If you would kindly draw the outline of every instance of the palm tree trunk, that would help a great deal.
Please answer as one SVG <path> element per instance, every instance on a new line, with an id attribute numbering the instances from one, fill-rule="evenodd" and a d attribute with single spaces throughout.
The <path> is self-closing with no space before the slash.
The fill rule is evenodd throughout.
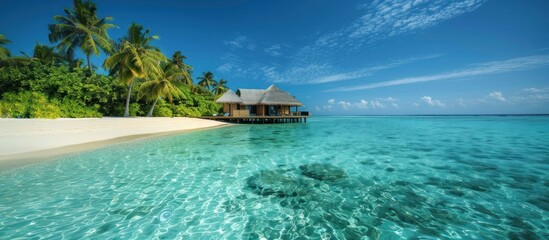
<path id="1" fill-rule="evenodd" d="M 148 111 L 147 117 L 152 117 L 155 106 L 160 98 L 157 98 L 154 102 L 149 112 Z"/>
<path id="2" fill-rule="evenodd" d="M 87 58 L 88 69 L 90 74 L 92 73 L 92 70 L 90 60 L 90 55 L 88 54 L 86 54 Z"/>
<path id="3" fill-rule="evenodd" d="M 129 117 L 129 106 L 131 94 L 131 90 L 133 85 L 133 80 L 134 79 L 130 80 L 130 84 L 128 88 L 128 92 L 126 101 L 124 117 Z"/>

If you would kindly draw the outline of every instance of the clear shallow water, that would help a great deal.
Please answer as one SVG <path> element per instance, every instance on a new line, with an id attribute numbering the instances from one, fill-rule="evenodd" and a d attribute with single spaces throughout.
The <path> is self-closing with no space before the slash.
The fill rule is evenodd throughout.
<path id="1" fill-rule="evenodd" d="M 549 237 L 549 117 L 314 117 L 305 124 L 243 125 L 122 144 L 53 161 L 0 172 L 0 239 L 37 238 L 144 239 L 148 238 L 171 239 L 369 239 L 449 239 L 543 239 Z"/>

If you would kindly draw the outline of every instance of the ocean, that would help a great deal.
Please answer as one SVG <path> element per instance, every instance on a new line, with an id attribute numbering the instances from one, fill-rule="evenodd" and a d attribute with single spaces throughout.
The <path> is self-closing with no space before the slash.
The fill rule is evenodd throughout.
<path id="1" fill-rule="evenodd" d="M 13 169 L 0 170 L 0 239 L 33 238 L 57 239 L 374 239 L 543 239 L 549 236 L 549 116 L 357 116 L 353 117 L 312 117 L 305 123 L 250 125 L 241 125 L 186 133 L 124 143 Z"/>

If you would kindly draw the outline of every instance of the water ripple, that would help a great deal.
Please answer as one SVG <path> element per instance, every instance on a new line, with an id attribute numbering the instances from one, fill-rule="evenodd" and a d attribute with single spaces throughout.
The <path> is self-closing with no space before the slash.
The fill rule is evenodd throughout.
<path id="1" fill-rule="evenodd" d="M 549 118 L 545 117 L 315 117 L 305 124 L 247 125 L 197 132 L 114 146 L 57 160 L 0 172 L 0 239 L 29 238 L 45 238 L 140 239 L 147 238 L 180 239 L 423 239 L 540 239 L 547 237 L 549 201 Z"/>

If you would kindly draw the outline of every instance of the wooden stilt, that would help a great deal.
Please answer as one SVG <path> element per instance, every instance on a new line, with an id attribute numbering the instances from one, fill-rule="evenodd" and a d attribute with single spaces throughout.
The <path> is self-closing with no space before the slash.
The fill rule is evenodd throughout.
<path id="1" fill-rule="evenodd" d="M 231 116 L 227 117 L 222 116 L 208 117 L 202 117 L 202 119 L 205 119 L 221 121 L 232 123 L 260 124 L 265 124 L 288 123 L 306 123 L 308 116 L 299 116 L 293 115 L 291 116 L 265 116 L 235 117 Z"/>

